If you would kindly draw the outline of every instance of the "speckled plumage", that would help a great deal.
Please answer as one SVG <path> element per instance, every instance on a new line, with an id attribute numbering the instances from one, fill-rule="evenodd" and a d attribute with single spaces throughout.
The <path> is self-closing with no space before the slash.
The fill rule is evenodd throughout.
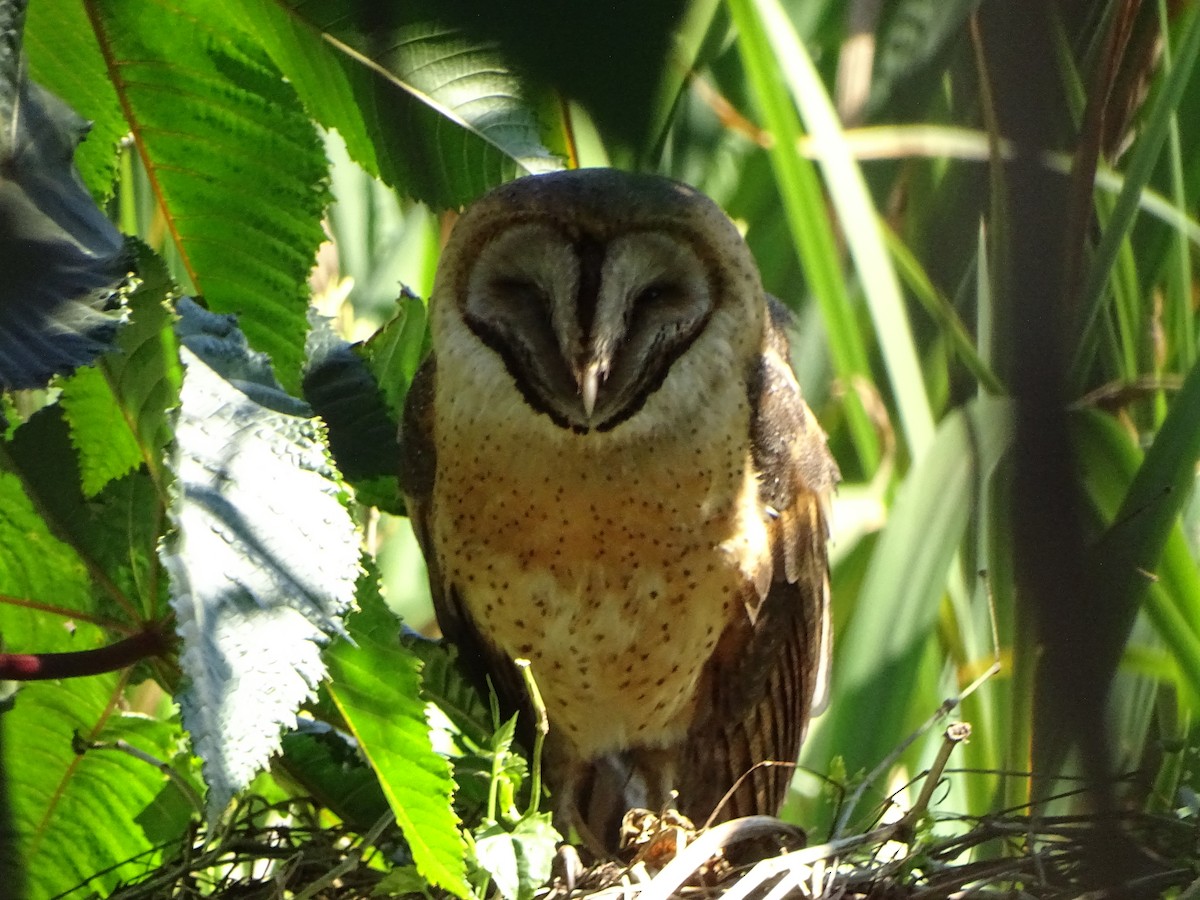
<path id="1" fill-rule="evenodd" d="M 769 308 L 748 250 L 727 218 L 708 199 L 673 182 L 598 169 L 518 180 L 495 191 L 463 214 L 444 253 L 432 301 L 433 354 L 414 382 L 402 431 L 404 488 L 428 565 L 440 624 L 468 658 L 493 677 L 505 702 L 517 708 L 523 699 L 510 659 L 529 658 L 549 714 L 548 775 L 562 816 L 598 847 L 613 848 L 620 815 L 632 805 L 658 807 L 675 787 L 681 811 L 704 820 L 739 779 L 761 760 L 795 760 L 828 649 L 825 502 L 837 472 L 791 373 L 777 306 Z M 718 816 L 777 811 L 791 772 L 775 768 L 753 771 Z"/>

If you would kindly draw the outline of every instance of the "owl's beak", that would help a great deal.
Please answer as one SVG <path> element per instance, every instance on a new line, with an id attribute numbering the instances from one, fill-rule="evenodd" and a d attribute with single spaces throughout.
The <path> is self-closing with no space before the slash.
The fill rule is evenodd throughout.
<path id="1" fill-rule="evenodd" d="M 606 374 L 607 367 L 601 359 L 593 359 L 581 370 L 577 373 L 576 377 L 585 414 L 590 420 L 594 409 L 600 384 Z"/>

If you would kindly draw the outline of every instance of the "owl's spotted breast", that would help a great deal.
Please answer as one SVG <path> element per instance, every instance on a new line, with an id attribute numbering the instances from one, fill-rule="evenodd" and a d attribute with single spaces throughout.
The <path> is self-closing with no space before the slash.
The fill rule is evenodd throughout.
<path id="1" fill-rule="evenodd" d="M 746 614 L 755 566 L 769 550 L 760 511 L 742 500 L 757 497 L 757 482 L 743 436 L 749 424 L 745 406 L 739 429 L 728 434 L 684 434 L 683 446 L 669 438 L 643 448 L 588 452 L 585 437 L 572 454 L 569 441 L 550 462 L 530 452 L 523 431 L 498 427 L 481 438 L 467 422 L 438 421 L 440 471 L 432 500 L 439 514 L 432 535 L 443 580 L 454 584 L 470 617 L 506 655 L 530 659 L 552 722 L 583 754 L 594 756 L 635 743 L 659 747 L 682 738 L 695 715 L 696 691 L 704 666 L 730 619 Z"/>

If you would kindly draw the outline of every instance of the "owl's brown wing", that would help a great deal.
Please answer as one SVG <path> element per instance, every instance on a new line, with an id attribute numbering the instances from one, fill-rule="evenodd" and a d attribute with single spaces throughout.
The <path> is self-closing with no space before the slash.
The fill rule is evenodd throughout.
<path id="1" fill-rule="evenodd" d="M 507 717 L 527 703 L 522 681 L 512 661 L 483 637 L 465 609 L 455 586 L 443 579 L 431 533 L 433 488 L 438 464 L 433 430 L 436 361 L 432 353 L 421 365 L 415 375 L 407 396 L 400 431 L 400 454 L 399 479 L 409 517 L 426 563 L 436 617 L 443 636 L 457 649 L 461 666 L 485 698 L 490 681 L 499 697 L 503 714 Z"/>
<path id="2" fill-rule="evenodd" d="M 797 756 L 813 709 L 824 704 L 830 647 L 827 541 L 827 505 L 839 474 L 826 446 L 825 436 L 803 400 L 788 360 L 787 311 L 770 297 L 771 316 L 758 369 L 751 382 L 753 460 L 759 473 L 759 498 L 765 508 L 772 553 L 756 583 L 747 584 L 743 597 L 748 612 L 730 624 L 716 648 L 701 688 L 711 700 L 707 713 L 698 716 L 689 734 L 681 771 L 680 791 L 685 811 L 705 819 L 730 787 L 739 784 L 716 818 L 722 820 L 748 814 L 776 814 L 784 801 Z M 779 761 L 786 765 L 754 767 L 761 761 Z"/>

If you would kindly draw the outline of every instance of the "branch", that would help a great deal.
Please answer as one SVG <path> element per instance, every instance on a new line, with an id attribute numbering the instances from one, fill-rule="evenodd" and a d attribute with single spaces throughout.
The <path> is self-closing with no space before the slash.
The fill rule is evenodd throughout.
<path id="1" fill-rule="evenodd" d="M 152 623 L 139 633 L 104 647 L 88 650 L 59 653 L 27 654 L 0 654 L 0 680 L 31 681 L 95 675 L 120 670 L 144 659 L 166 655 L 174 641 L 163 629 L 161 623 Z"/>

